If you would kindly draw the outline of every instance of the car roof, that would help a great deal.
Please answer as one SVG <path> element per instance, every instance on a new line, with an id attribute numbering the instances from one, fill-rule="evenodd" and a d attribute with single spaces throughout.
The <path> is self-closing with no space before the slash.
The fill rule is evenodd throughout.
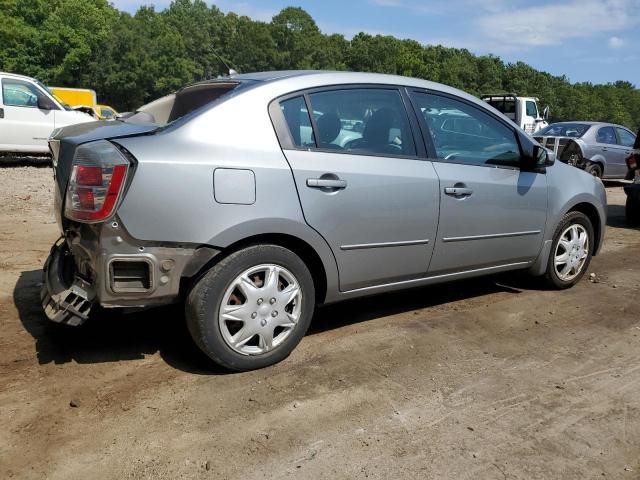
<path id="1" fill-rule="evenodd" d="M 380 84 L 410 86 L 425 88 L 431 88 L 435 90 L 450 90 L 458 93 L 460 91 L 452 87 L 426 80 L 403 76 L 387 74 L 362 72 L 344 71 L 316 70 L 288 70 L 286 71 L 276 71 L 258 72 L 242 74 L 236 74 L 226 77 L 221 77 L 215 80 L 238 80 L 242 81 L 271 82 L 295 79 L 299 77 L 306 77 L 307 81 L 310 77 L 316 77 L 320 86 L 330 85 L 333 80 L 337 84 L 347 83 Z"/>
<path id="2" fill-rule="evenodd" d="M 306 75 L 310 75 L 324 73 L 329 73 L 329 71 L 315 70 L 285 70 L 281 71 L 268 71 L 239 74 L 235 74 L 228 77 L 220 77 L 225 78 L 241 80 L 246 80 L 261 81 L 263 82 L 296 77 Z"/>
<path id="3" fill-rule="evenodd" d="M 1 72 L 0 70 L 0 76 L 7 77 L 24 80 L 32 81 L 36 82 L 36 79 L 24 75 L 6 72 Z"/>
<path id="4" fill-rule="evenodd" d="M 354 84 L 393 85 L 418 88 L 447 93 L 464 98 L 472 102 L 494 111 L 500 115 L 503 115 L 487 103 L 461 90 L 442 84 L 426 80 L 410 77 L 386 74 L 344 71 L 314 70 L 290 70 L 286 71 L 274 71 L 237 74 L 210 80 L 212 82 L 227 81 L 231 82 L 236 81 L 252 83 L 256 86 L 269 84 L 286 83 L 288 91 L 293 91 L 297 88 L 304 89 L 329 86 Z"/>
<path id="5" fill-rule="evenodd" d="M 571 121 L 555 122 L 549 125 L 553 125 L 576 124 L 580 124 L 592 126 L 596 125 L 613 126 L 617 127 L 628 128 L 622 125 L 610 123 L 609 122 L 591 121 L 579 121 L 575 120 L 577 121 Z"/>

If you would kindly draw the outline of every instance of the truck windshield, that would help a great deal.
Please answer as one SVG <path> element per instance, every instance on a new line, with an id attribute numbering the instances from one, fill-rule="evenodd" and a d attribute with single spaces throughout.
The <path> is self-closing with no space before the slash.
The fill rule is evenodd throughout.
<path id="1" fill-rule="evenodd" d="M 548 126 L 536 133 L 537 136 L 561 136 L 577 138 L 582 137 L 591 126 L 587 124 L 577 123 L 559 123 L 557 124 L 552 124 Z"/>

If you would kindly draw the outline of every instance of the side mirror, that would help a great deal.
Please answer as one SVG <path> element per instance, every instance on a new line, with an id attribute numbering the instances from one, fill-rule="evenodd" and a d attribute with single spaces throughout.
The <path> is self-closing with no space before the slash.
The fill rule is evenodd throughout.
<path id="1" fill-rule="evenodd" d="M 543 118 L 544 120 L 548 120 L 550 109 L 548 105 L 543 109 L 542 119 Z"/>
<path id="2" fill-rule="evenodd" d="M 540 173 L 544 173 L 547 166 L 552 166 L 555 161 L 555 154 L 540 145 L 534 145 L 533 147 L 531 156 L 527 155 L 521 158 L 521 170 L 526 171 Z"/>
<path id="3" fill-rule="evenodd" d="M 53 101 L 47 97 L 43 95 L 39 95 L 37 101 L 37 108 L 41 110 L 53 110 L 57 109 L 57 108 Z"/>

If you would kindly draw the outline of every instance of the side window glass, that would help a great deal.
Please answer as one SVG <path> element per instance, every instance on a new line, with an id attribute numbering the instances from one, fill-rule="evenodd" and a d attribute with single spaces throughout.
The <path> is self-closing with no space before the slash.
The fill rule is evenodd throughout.
<path id="1" fill-rule="evenodd" d="M 598 131 L 596 140 L 598 143 L 609 144 L 616 144 L 617 142 L 615 133 L 613 127 L 601 127 Z"/>
<path id="2" fill-rule="evenodd" d="M 280 106 L 289 129 L 293 143 L 297 147 L 307 147 L 315 146 L 315 142 L 311 124 L 305 101 L 301 95 L 281 102 Z"/>
<path id="3" fill-rule="evenodd" d="M 31 107 L 37 107 L 39 92 L 35 87 L 27 82 L 18 80 L 4 79 L 2 81 L 2 95 L 4 105 L 8 106 Z"/>
<path id="4" fill-rule="evenodd" d="M 621 128 L 617 128 L 617 130 L 620 140 L 620 144 L 626 147 L 633 147 L 634 144 L 636 139 L 634 135 L 630 132 L 626 130 Z"/>
<path id="5" fill-rule="evenodd" d="M 514 131 L 480 109 L 451 98 L 418 92 L 412 96 L 419 117 L 423 118 L 431 135 L 436 151 L 437 158 L 455 163 L 464 163 L 476 165 L 500 165 L 517 167 L 520 163 L 520 149 Z"/>
<path id="6" fill-rule="evenodd" d="M 538 118 L 538 113 L 536 105 L 536 103 L 532 101 L 527 101 L 526 104 L 526 114 L 535 118 Z"/>
<path id="7" fill-rule="evenodd" d="M 309 94 L 312 112 L 318 130 L 317 135 L 318 148 L 328 150 L 345 151 L 356 154 L 415 156 L 416 150 L 413 140 L 406 111 L 399 91 L 392 89 L 345 89 Z"/>

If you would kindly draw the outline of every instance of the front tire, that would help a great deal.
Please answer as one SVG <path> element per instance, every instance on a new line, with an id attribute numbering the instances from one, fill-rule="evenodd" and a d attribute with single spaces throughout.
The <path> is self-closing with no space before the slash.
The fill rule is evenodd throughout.
<path id="1" fill-rule="evenodd" d="M 594 232 L 592 224 L 588 217 L 583 213 L 574 211 L 565 215 L 554 233 L 551 252 L 549 256 L 545 278 L 549 286 L 558 289 L 566 289 L 578 283 L 588 268 L 592 255 L 594 240 Z"/>
<path id="2" fill-rule="evenodd" d="M 243 371 L 261 368 L 274 364 L 286 358 L 301 340 L 310 324 L 315 307 L 315 293 L 313 280 L 305 263 L 292 251 L 276 245 L 254 245 L 235 252 L 224 258 L 199 279 L 190 291 L 185 304 L 187 325 L 194 340 L 201 350 L 216 363 L 230 370 Z"/>

